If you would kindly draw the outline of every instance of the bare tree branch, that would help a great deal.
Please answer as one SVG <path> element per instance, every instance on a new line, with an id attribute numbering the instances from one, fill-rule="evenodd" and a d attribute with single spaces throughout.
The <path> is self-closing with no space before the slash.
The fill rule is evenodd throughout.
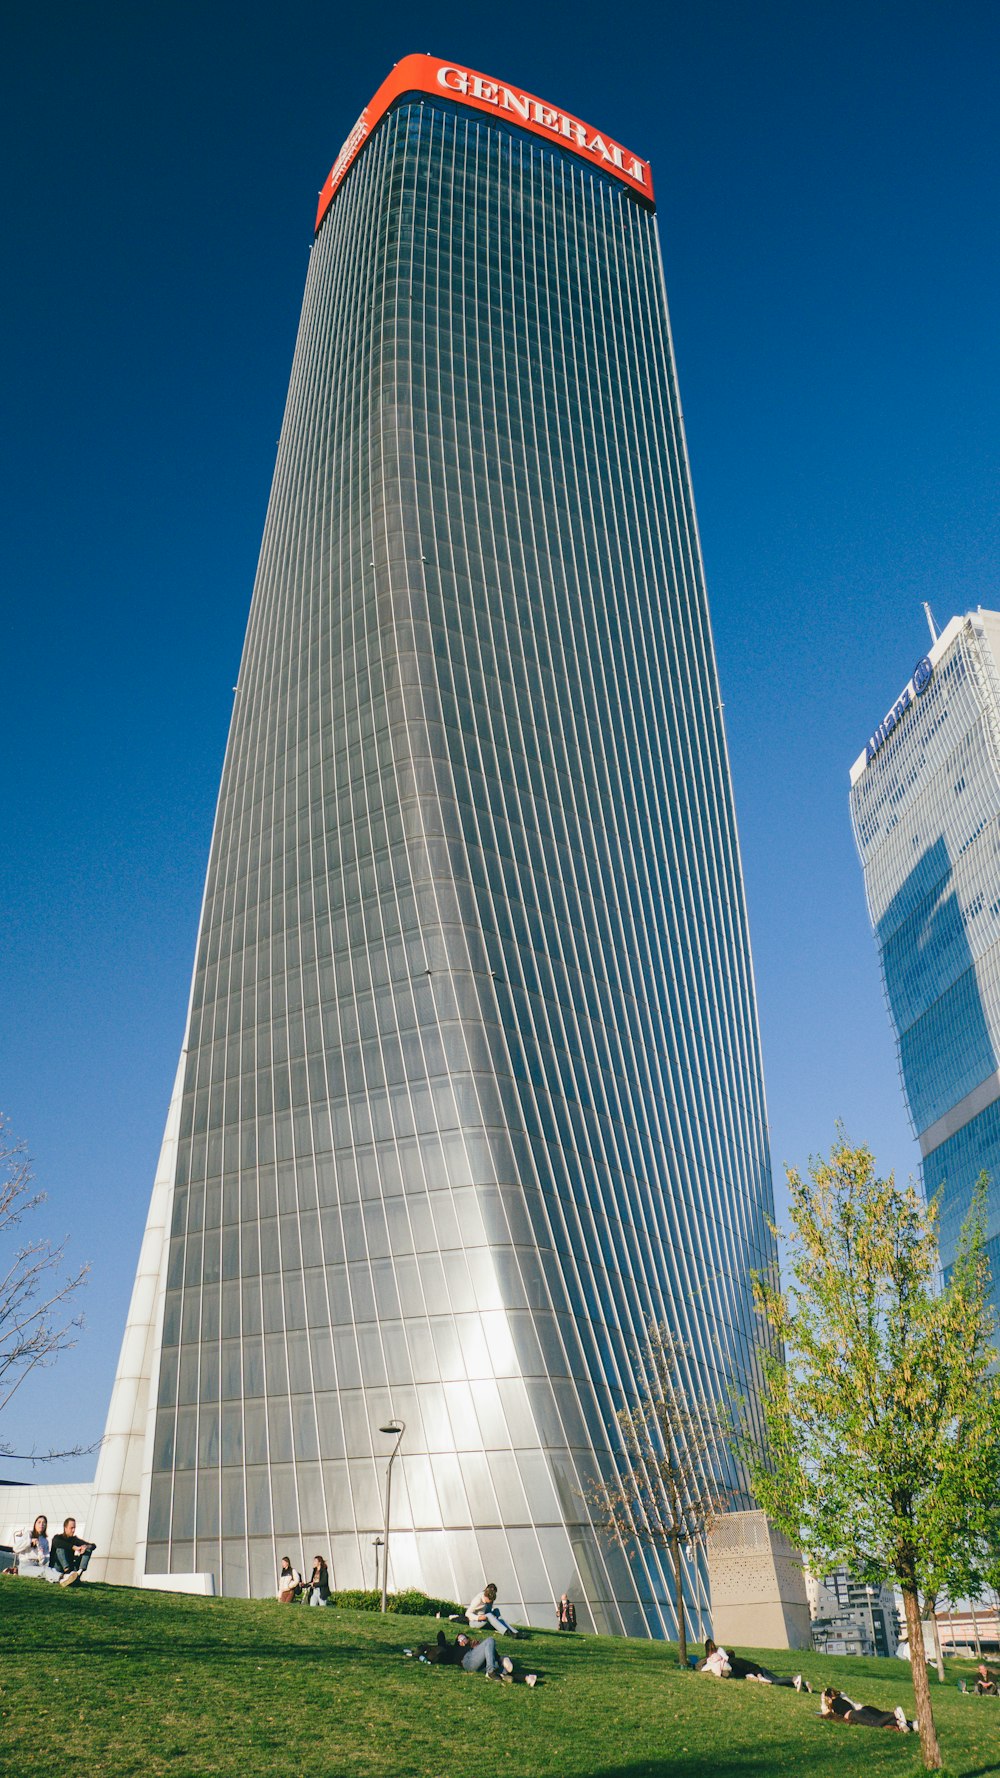
<path id="1" fill-rule="evenodd" d="M 60 1353 L 75 1345 L 84 1318 L 79 1313 L 64 1318 L 65 1307 L 84 1282 L 90 1269 L 86 1264 L 62 1278 L 67 1242 L 54 1245 L 43 1237 L 12 1248 L 0 1263 L 0 1409 L 5 1408 L 22 1382 L 37 1367 L 53 1363 Z M 9 1232 L 19 1227 L 24 1217 L 44 1203 L 46 1194 L 32 1191 L 32 1171 L 25 1144 L 11 1139 L 7 1120 L 0 1114 L 0 1244 L 6 1245 Z M 49 1455 L 83 1455 L 83 1447 L 76 1451 Z M 9 1457 L 15 1454 L 0 1448 L 0 1453 Z"/>
<path id="2" fill-rule="evenodd" d="M 725 1409 L 688 1393 L 679 1374 L 683 1352 L 666 1325 L 653 1322 L 648 1326 L 646 1346 L 640 1354 L 640 1373 L 645 1375 L 647 1394 L 633 1406 L 621 1409 L 616 1416 L 621 1440 L 617 1482 L 593 1481 L 585 1495 L 605 1535 L 632 1552 L 644 1546 L 669 1551 L 673 1576 L 680 1665 L 687 1664 L 687 1639 L 683 1592 L 682 1551 L 703 1541 L 716 1518 L 730 1504 L 731 1490 L 723 1480 L 723 1455 L 731 1429 Z"/>
<path id="3" fill-rule="evenodd" d="M 34 1450 L 26 1453 L 16 1453 L 5 1445 L 0 1445 L 0 1457 L 3 1461 L 28 1462 L 34 1465 L 81 1457 L 93 1454 L 104 1442 L 102 1438 L 86 1446 L 80 1445 L 62 1450 L 50 1450 L 41 1454 Z"/>

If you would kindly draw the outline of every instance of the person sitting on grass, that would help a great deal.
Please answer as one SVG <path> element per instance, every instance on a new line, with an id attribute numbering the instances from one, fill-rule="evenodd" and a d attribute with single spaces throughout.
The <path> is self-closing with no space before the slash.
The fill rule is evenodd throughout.
<path id="1" fill-rule="evenodd" d="M 310 1606 L 320 1606 L 325 1607 L 328 1603 L 330 1593 L 328 1569 L 324 1559 L 318 1555 L 314 1559 L 313 1569 L 308 1584 L 308 1602 Z"/>
<path id="2" fill-rule="evenodd" d="M 77 1536 L 76 1519 L 70 1516 L 64 1521 L 63 1532 L 52 1539 L 50 1548 L 48 1578 L 54 1582 L 66 1586 L 80 1582 L 97 1546 Z"/>
<path id="3" fill-rule="evenodd" d="M 22 1578 L 44 1578 L 48 1576 L 49 1562 L 49 1541 L 47 1535 L 47 1518 L 43 1513 L 36 1517 L 30 1532 L 15 1540 L 13 1548 L 16 1561 L 16 1573 Z"/>
<path id="4" fill-rule="evenodd" d="M 495 1583 L 489 1581 L 468 1606 L 466 1616 L 471 1628 L 482 1628 L 488 1624 L 496 1634 L 509 1634 L 515 1637 L 520 1633 L 506 1622 L 496 1602 L 498 1589 Z"/>
<path id="5" fill-rule="evenodd" d="M 301 1595 L 302 1587 L 302 1576 L 291 1564 L 290 1558 L 286 1555 L 282 1557 L 280 1567 L 277 1578 L 276 1595 L 279 1602 L 288 1603 L 292 1602 Z"/>
<path id="6" fill-rule="evenodd" d="M 486 1677 L 515 1683 L 515 1664 L 508 1655 L 498 1660 L 493 1636 L 480 1641 L 461 1632 L 454 1643 L 448 1642 L 445 1632 L 441 1630 L 437 1634 L 436 1645 L 422 1644 L 417 1651 L 420 1660 L 429 1664 L 442 1664 L 461 1665 L 466 1672 L 485 1670 Z M 524 1683 L 533 1687 L 537 1680 L 537 1674 L 531 1673 L 525 1676 Z M 408 1655 L 413 1651 L 404 1650 Z"/>
<path id="7" fill-rule="evenodd" d="M 980 1663 L 977 1669 L 977 1675 L 974 1686 L 974 1690 L 977 1695 L 998 1696 L 998 1686 L 996 1681 L 991 1675 L 985 1663 Z"/>
<path id="8" fill-rule="evenodd" d="M 722 1679 L 731 1676 L 731 1671 L 727 1649 L 717 1646 L 711 1638 L 706 1638 L 705 1647 L 705 1656 L 697 1670 L 707 1675 Z"/>
<path id="9" fill-rule="evenodd" d="M 871 1706 L 858 1704 L 833 1687 L 826 1687 L 821 1695 L 820 1716 L 846 1723 L 894 1730 L 900 1732 L 917 1732 L 918 1723 L 908 1721 L 902 1706 L 898 1706 L 892 1711 L 884 1711 Z"/>

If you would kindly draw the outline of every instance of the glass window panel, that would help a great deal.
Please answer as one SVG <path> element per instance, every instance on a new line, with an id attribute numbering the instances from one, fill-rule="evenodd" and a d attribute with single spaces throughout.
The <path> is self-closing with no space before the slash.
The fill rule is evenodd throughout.
<path id="1" fill-rule="evenodd" d="M 482 1453 L 469 1452 L 460 1455 L 459 1461 L 466 1493 L 472 1511 L 473 1523 L 479 1527 L 498 1526 L 501 1522 L 497 1503 L 491 1480 L 488 1460 Z"/>
<path id="2" fill-rule="evenodd" d="M 274 1534 L 279 1543 L 284 1539 L 297 1544 L 299 1537 L 299 1520 L 295 1470 L 291 1465 L 271 1464 L 271 1479 L 272 1507 L 274 1518 Z"/>
<path id="3" fill-rule="evenodd" d="M 273 1543 L 268 1539 L 256 1538 L 249 1543 L 249 1583 L 248 1588 L 250 1596 L 269 1598 L 274 1595 L 276 1584 L 276 1573 L 277 1565 L 274 1560 Z"/>
<path id="4" fill-rule="evenodd" d="M 355 1517 L 360 1531 L 376 1532 L 384 1525 L 384 1511 L 381 1485 L 373 1463 L 369 1461 L 353 1461 L 349 1463 L 350 1478 Z"/>
<path id="5" fill-rule="evenodd" d="M 182 1570 L 183 1558 L 177 1550 L 178 1541 L 193 1539 L 194 1525 L 195 1479 L 193 1472 L 189 1471 L 181 1475 L 175 1475 L 171 1525 L 172 1561 L 176 1563 L 178 1570 Z"/>
<path id="6" fill-rule="evenodd" d="M 339 1458 L 345 1454 L 344 1434 L 338 1395 L 334 1393 L 324 1393 L 316 1396 L 316 1407 L 320 1453 L 323 1458 Z"/>
<path id="7" fill-rule="evenodd" d="M 172 1476 L 168 1475 L 154 1475 L 151 1482 L 148 1536 L 151 1545 L 165 1540 L 169 1534 L 172 1487 Z M 147 1572 L 157 1572 L 149 1569 L 147 1564 Z"/>
<path id="8" fill-rule="evenodd" d="M 361 1384 L 361 1372 L 356 1332 L 351 1328 L 341 1329 L 337 1328 L 333 1335 L 334 1354 L 336 1369 L 336 1385 L 342 1391 L 355 1388 Z"/>
<path id="9" fill-rule="evenodd" d="M 261 1466 L 246 1469 L 246 1500 L 247 1528 L 250 1536 L 270 1534 L 272 1526 L 271 1503 L 269 1479 L 270 1473 L 267 1467 Z"/>
<path id="10" fill-rule="evenodd" d="M 221 1471 L 221 1485 L 222 1529 L 223 1535 L 242 1535 L 245 1529 L 244 1477 L 242 1469 L 237 1470 L 231 1469 Z"/>
<path id="11" fill-rule="evenodd" d="M 267 1403 L 267 1416 L 269 1436 L 269 1447 L 272 1464 L 290 1462 L 292 1458 L 291 1421 L 289 1403 L 286 1397 L 269 1397 Z"/>
<path id="12" fill-rule="evenodd" d="M 208 1538 L 217 1538 L 220 1526 L 220 1472 L 217 1468 L 207 1467 L 200 1470 L 197 1480 L 197 1535 L 199 1539 Z"/>
<path id="13" fill-rule="evenodd" d="M 178 1410 L 176 1425 L 174 1461 L 175 1469 L 192 1469 L 195 1463 L 197 1432 L 197 1410 L 193 1407 L 183 1407 Z"/>
<path id="14" fill-rule="evenodd" d="M 247 1564 L 247 1554 L 245 1542 L 234 1539 L 223 1541 L 222 1550 L 222 1582 L 224 1593 L 234 1597 L 246 1597 L 248 1593 Z"/>
<path id="15" fill-rule="evenodd" d="M 198 1439 L 198 1454 L 199 1466 L 215 1467 L 220 1459 L 220 1411 L 218 1407 L 203 1404 L 199 1414 Z"/>
<path id="16" fill-rule="evenodd" d="M 291 1404 L 293 1447 L 297 1463 L 318 1459 L 319 1455 L 315 1409 L 311 1395 L 294 1397 Z"/>
<path id="17" fill-rule="evenodd" d="M 297 1467 L 297 1485 L 300 1520 L 303 1538 L 326 1546 L 326 1515 L 321 1468 L 318 1463 L 300 1463 Z M 311 1558 L 308 1554 L 304 1557 L 308 1566 L 311 1562 Z"/>
<path id="18" fill-rule="evenodd" d="M 247 1401 L 244 1407 L 243 1420 L 245 1459 L 248 1465 L 266 1463 L 268 1459 L 267 1415 L 264 1400 Z"/>

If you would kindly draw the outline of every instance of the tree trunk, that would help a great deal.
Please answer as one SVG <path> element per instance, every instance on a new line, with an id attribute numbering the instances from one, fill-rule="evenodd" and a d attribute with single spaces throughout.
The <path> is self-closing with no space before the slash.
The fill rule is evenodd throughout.
<path id="1" fill-rule="evenodd" d="M 945 1683 L 945 1676 L 941 1643 L 936 1608 L 936 1604 L 931 1614 L 934 1642 L 936 1670 L 939 1683 Z"/>
<path id="2" fill-rule="evenodd" d="M 683 1577 L 680 1541 L 675 1537 L 671 1544 L 674 1576 L 675 1606 L 677 1622 L 678 1656 L 679 1665 L 683 1668 L 687 1668 L 687 1648 L 686 1625 L 683 1592 Z"/>
<path id="3" fill-rule="evenodd" d="M 934 1720 L 924 1647 L 923 1629 L 918 1596 L 915 1583 L 902 1587 L 910 1654 L 916 1718 L 918 1722 L 921 1746 L 925 1768 L 933 1770 L 941 1769 L 942 1761 Z"/>

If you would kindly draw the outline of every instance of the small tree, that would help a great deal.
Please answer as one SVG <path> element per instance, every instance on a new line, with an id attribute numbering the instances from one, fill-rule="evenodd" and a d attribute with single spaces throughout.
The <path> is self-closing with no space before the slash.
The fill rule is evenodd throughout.
<path id="1" fill-rule="evenodd" d="M 729 1429 L 723 1414 L 704 1400 L 691 1401 L 678 1374 L 681 1350 L 666 1325 L 650 1323 L 640 1365 L 646 1376 L 647 1394 L 635 1407 L 620 1409 L 616 1416 L 622 1443 L 617 1483 L 593 1482 L 585 1494 L 603 1532 L 627 1551 L 647 1547 L 668 1551 L 672 1568 L 680 1666 L 687 1666 L 687 1636 L 683 1589 L 682 1553 L 687 1546 L 701 1543 L 727 1499 L 727 1491 L 718 1479 L 719 1458 Z"/>
<path id="2" fill-rule="evenodd" d="M 829 1159 L 812 1163 L 808 1180 L 789 1169 L 788 1292 L 761 1277 L 757 1282 L 758 1303 L 785 1350 L 785 1362 L 764 1350 L 766 1448 L 746 1448 L 759 1502 L 821 1573 L 845 1562 L 866 1581 L 893 1580 L 903 1594 L 923 1757 L 927 1768 L 941 1767 L 924 1654 L 920 1601 L 969 1592 L 979 1584 L 989 1555 L 991 1509 L 1000 1476 L 1000 1388 L 995 1374 L 983 1229 L 985 1178 L 980 1181 L 947 1284 L 940 1281 L 936 1202 L 927 1207 L 916 1190 L 876 1177 L 872 1154 L 839 1138 Z"/>
<path id="3" fill-rule="evenodd" d="M 84 1265 L 70 1275 L 61 1278 L 66 1242 L 54 1246 L 44 1237 L 18 1246 L 11 1238 L 24 1219 L 44 1201 L 45 1194 L 33 1192 L 31 1166 L 23 1143 L 12 1140 L 6 1120 L 0 1115 L 0 1412 L 6 1407 L 17 1388 L 35 1367 L 53 1362 L 59 1353 L 74 1345 L 83 1317 L 76 1314 L 64 1320 L 65 1306 L 84 1282 L 90 1267 Z M 4 1455 L 13 1455 L 3 1446 Z"/>

